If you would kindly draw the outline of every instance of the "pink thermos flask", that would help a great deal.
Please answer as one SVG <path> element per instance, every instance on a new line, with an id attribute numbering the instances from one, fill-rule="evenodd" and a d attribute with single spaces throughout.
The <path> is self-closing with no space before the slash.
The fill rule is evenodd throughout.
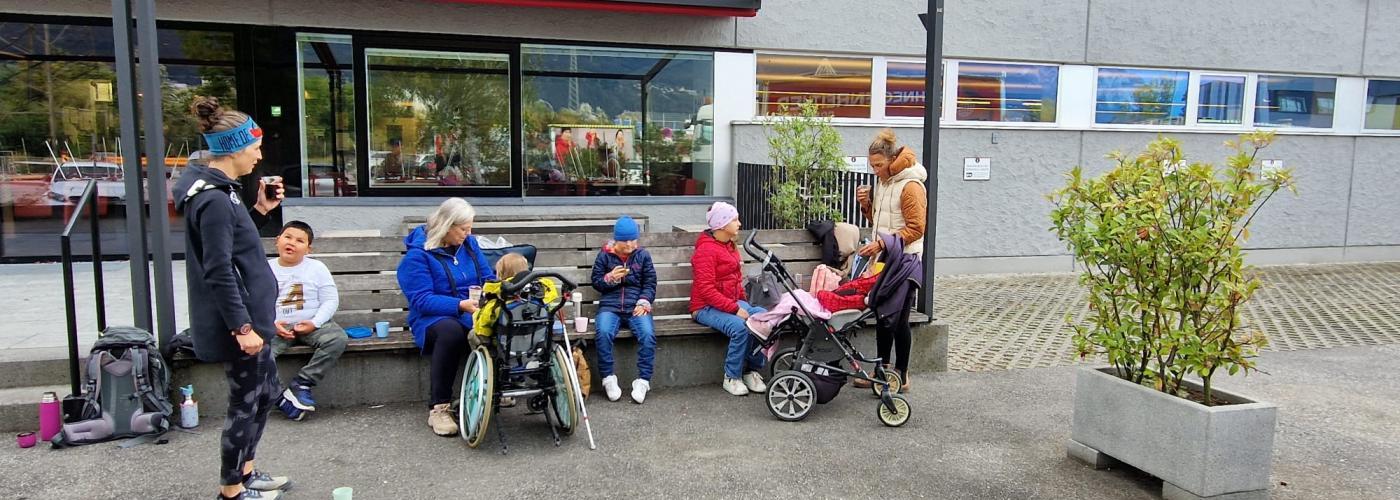
<path id="1" fill-rule="evenodd" d="M 47 392 L 43 394 L 39 407 L 40 438 L 44 441 L 49 441 L 60 431 L 62 422 L 61 411 L 61 404 L 56 393 L 52 392 Z"/>

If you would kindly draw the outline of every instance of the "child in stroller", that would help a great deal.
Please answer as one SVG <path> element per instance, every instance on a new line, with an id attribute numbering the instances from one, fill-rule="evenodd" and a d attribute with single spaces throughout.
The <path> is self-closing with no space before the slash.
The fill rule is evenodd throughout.
<path id="1" fill-rule="evenodd" d="M 761 338 L 758 349 L 769 349 L 790 333 L 798 336 L 797 345 L 779 350 L 770 363 L 772 371 L 765 400 L 771 413 L 780 420 L 795 421 L 805 419 L 816 404 L 824 404 L 836 396 L 849 377 L 870 382 L 873 392 L 880 398 L 876 415 L 884 425 L 896 427 L 908 422 L 912 409 L 904 396 L 895 393 L 902 383 L 898 374 L 883 367 L 880 358 L 866 358 L 850 342 L 851 335 L 866 326 L 866 322 L 875 316 L 875 308 L 849 309 L 831 313 L 813 311 L 799 299 L 795 304 L 795 312 L 773 329 L 770 335 Z M 797 295 L 799 287 L 780 259 L 755 240 L 756 232 L 752 232 L 744 243 L 745 251 L 762 262 L 762 272 L 773 274 L 788 294 Z M 896 286 L 882 275 L 875 280 L 866 297 L 879 297 L 881 286 Z M 887 259 L 892 260 L 896 252 L 887 252 Z M 874 367 L 869 373 L 861 365 Z"/>
<path id="2" fill-rule="evenodd" d="M 557 273 L 536 271 L 526 271 L 506 279 L 486 283 L 482 288 L 483 305 L 474 316 L 474 332 L 482 342 L 468 357 L 461 394 L 459 415 L 461 435 L 473 449 L 482 442 L 492 415 L 500 409 L 502 398 L 525 398 L 530 410 L 545 413 L 557 447 L 561 437 L 571 434 L 578 424 L 579 416 L 575 392 L 577 376 L 566 360 L 569 355 L 562 342 L 556 342 L 552 334 L 553 322 L 566 297 L 576 288 L 575 284 Z M 503 454 L 506 450 L 504 431 L 496 426 Z"/>

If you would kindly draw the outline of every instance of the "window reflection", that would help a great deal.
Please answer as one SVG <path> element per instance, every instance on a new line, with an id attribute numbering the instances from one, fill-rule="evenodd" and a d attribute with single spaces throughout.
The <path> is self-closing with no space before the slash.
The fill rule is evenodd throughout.
<path id="1" fill-rule="evenodd" d="M 1104 124 L 1180 125 L 1184 124 L 1189 72 L 1177 71 L 1114 68 L 1100 68 L 1098 72 L 1095 123 Z"/>
<path id="2" fill-rule="evenodd" d="M 1390 80 L 1371 80 L 1368 84 L 1366 106 L 1366 128 L 1382 130 L 1400 130 L 1400 81 Z"/>
<path id="3" fill-rule="evenodd" d="M 356 185 L 355 159 L 356 155 L 354 81 L 351 37 L 345 36 L 298 34 L 298 50 L 301 61 L 302 128 L 303 132 L 302 155 L 303 196 L 321 197 L 332 196 L 354 196 Z"/>
<path id="4" fill-rule="evenodd" d="M 762 54 L 757 57 L 758 115 L 784 114 L 784 109 L 809 101 L 815 103 L 823 114 L 836 117 L 870 118 L 872 63 L 870 58 L 857 58 Z"/>
<path id="5" fill-rule="evenodd" d="M 366 49 L 369 128 L 368 165 L 371 186 L 402 188 L 430 186 L 509 186 L 511 162 L 509 56 L 501 54 L 380 49 Z"/>
<path id="6" fill-rule="evenodd" d="M 1255 124 L 1259 126 L 1323 128 L 1331 128 L 1333 119 L 1336 80 L 1332 78 L 1299 77 L 1271 75 L 1260 75 L 1258 79 L 1255 112 Z"/>
<path id="7" fill-rule="evenodd" d="M 1204 124 L 1242 124 L 1245 77 L 1241 76 L 1230 76 L 1202 75 L 1200 79 L 1198 113 L 1197 123 Z"/>
<path id="8" fill-rule="evenodd" d="M 700 52 L 537 45 L 523 45 L 523 135 L 526 141 L 525 172 L 527 194 L 536 196 L 681 195 L 707 195 L 713 167 L 713 54 Z"/>
<path id="9" fill-rule="evenodd" d="M 957 119 L 969 121 L 1040 122 L 1054 122 L 1056 114 L 1056 99 L 1058 83 L 1058 68 L 1053 66 L 1005 64 L 971 63 L 963 62 L 958 65 L 958 86 Z"/>

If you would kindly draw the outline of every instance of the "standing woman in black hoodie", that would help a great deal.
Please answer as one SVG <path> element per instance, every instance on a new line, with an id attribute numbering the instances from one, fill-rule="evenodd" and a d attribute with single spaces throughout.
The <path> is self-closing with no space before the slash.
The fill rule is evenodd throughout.
<path id="1" fill-rule="evenodd" d="M 267 214 L 279 204 L 284 192 L 278 184 L 271 199 L 260 180 L 256 204 L 249 208 L 240 198 L 238 178 L 250 174 L 261 157 L 262 130 L 243 112 L 223 109 L 215 98 L 196 97 L 190 106 L 213 156 L 207 167 L 191 166 L 176 184 L 177 210 L 186 216 L 186 261 L 191 327 L 196 355 L 204 362 L 223 362 L 230 390 L 228 411 L 221 439 L 221 499 L 274 499 L 291 484 L 286 477 L 272 477 L 254 468 L 254 455 L 280 385 L 269 341 L 280 326 L 275 324 L 276 279 L 267 263 L 257 227 L 268 220 Z"/>

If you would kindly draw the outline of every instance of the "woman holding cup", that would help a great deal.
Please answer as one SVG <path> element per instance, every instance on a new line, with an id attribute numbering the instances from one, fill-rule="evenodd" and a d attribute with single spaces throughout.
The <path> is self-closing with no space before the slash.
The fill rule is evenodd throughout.
<path id="1" fill-rule="evenodd" d="M 480 305 L 480 297 L 472 298 L 472 289 L 496 278 L 471 231 L 475 213 L 473 207 L 462 198 L 448 198 L 429 217 L 426 225 L 414 229 L 404 240 L 407 251 L 397 269 L 397 279 L 408 303 L 408 319 L 415 342 L 424 356 L 430 357 L 430 410 L 428 424 L 438 436 L 453 436 L 459 431 L 450 409 L 454 383 L 465 357 L 476 341 L 472 332 L 472 316 Z"/>

